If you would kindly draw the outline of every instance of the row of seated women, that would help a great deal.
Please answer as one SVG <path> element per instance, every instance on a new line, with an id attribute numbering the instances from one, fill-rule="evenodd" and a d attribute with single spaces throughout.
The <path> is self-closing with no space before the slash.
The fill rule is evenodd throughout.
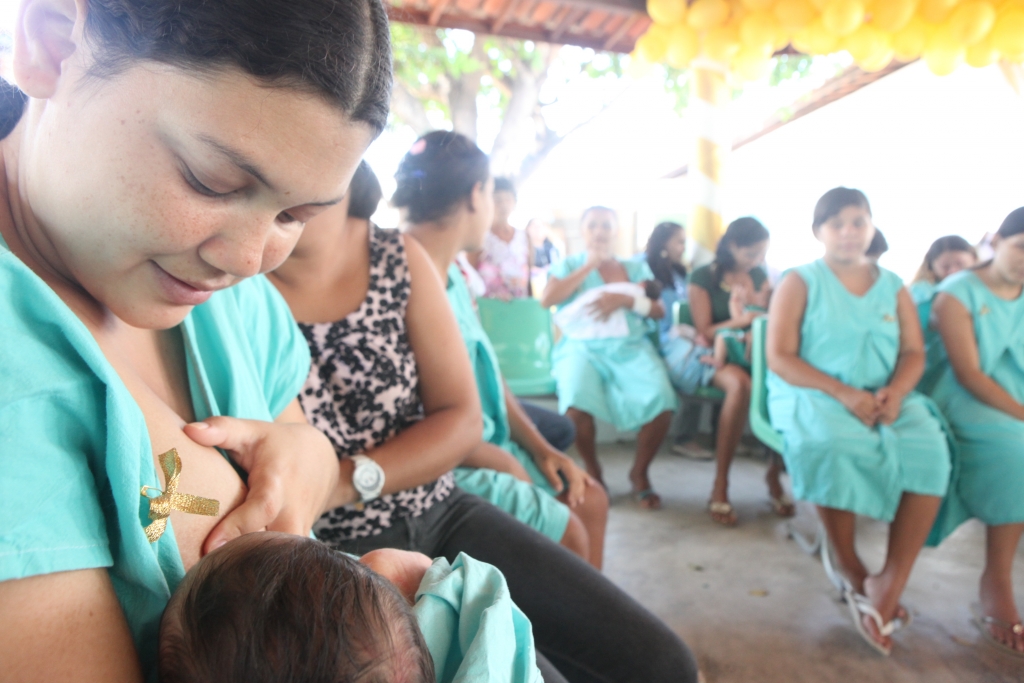
<path id="1" fill-rule="evenodd" d="M 0 565 L 0 680 L 161 681 L 385 680 L 390 681 L 696 681 L 695 659 L 679 637 L 582 558 L 600 565 L 606 499 L 600 487 L 541 436 L 517 402 L 509 399 L 452 264 L 458 251 L 478 248 L 494 211 L 487 157 L 464 138 L 440 132 L 419 140 L 404 159 L 394 201 L 406 214 L 404 235 L 372 228 L 358 161 L 386 122 L 392 76 L 386 11 L 378 0 L 248 0 L 244 3 L 23 0 L 14 67 L 20 88 L 0 83 L 4 211 L 0 213 Z M 486 471 L 492 464 L 531 482 Z M 466 489 L 490 495 L 511 514 Z"/>
<path id="2" fill-rule="evenodd" d="M 1024 508 L 1021 503 L 1024 370 L 1024 208 L 1011 212 L 995 235 L 992 258 L 979 266 L 970 244 L 955 235 L 938 240 L 929 250 L 911 295 L 896 275 L 876 266 L 881 249 L 867 198 L 857 190 L 837 188 L 826 193 L 816 205 L 811 229 L 826 253 L 822 259 L 784 275 L 768 309 L 769 413 L 785 442 L 784 455 L 796 498 L 816 504 L 845 581 L 844 597 L 859 633 L 880 653 L 890 653 L 893 633 L 909 624 L 910 614 L 898 601 L 924 542 L 937 544 L 967 519 L 976 517 L 987 525 L 986 561 L 975 622 L 985 637 L 1007 652 L 1024 655 L 1024 631 L 1012 591 L 1012 562 L 1024 528 Z M 611 339 L 566 339 L 553 358 L 560 405 L 577 423 L 577 446 L 593 477 L 601 478 L 593 443 L 593 416 L 640 430 L 632 480 L 642 499 L 652 500 L 647 471 L 674 407 L 672 384 L 684 394 L 710 382 L 727 392 L 718 428 L 718 474 L 709 509 L 725 524 L 736 520 L 726 500 L 729 463 L 744 424 L 749 398 L 749 345 L 711 344 L 725 330 L 746 328 L 768 303 L 769 287 L 759 267 L 767 247 L 768 232 L 752 218 L 732 223 L 718 247 L 716 263 L 692 273 L 688 294 L 695 324 L 686 336 L 670 319 L 661 325 L 661 362 L 641 323 L 644 317 L 662 318 L 680 292 L 683 229 L 674 223 L 657 226 L 644 262 L 619 260 L 610 255 L 616 220 L 612 211 L 597 207 L 586 212 L 582 223 L 589 250 L 553 266 L 542 302 L 555 305 L 612 282 L 657 280 L 676 284 L 662 302 L 643 303 L 635 296 L 605 290 L 590 306 L 597 316 L 625 309 L 631 322 L 628 335 Z M 855 516 L 860 514 L 891 522 L 889 549 L 882 571 L 871 576 L 855 550 Z M 778 487 L 777 472 L 769 471 L 768 482 Z"/>

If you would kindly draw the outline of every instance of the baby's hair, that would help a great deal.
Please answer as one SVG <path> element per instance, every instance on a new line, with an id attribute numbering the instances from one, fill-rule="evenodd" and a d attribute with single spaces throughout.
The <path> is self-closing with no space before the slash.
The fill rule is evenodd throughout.
<path id="1" fill-rule="evenodd" d="M 865 194 L 860 190 L 843 187 L 837 187 L 826 192 L 818 201 L 814 210 L 812 228 L 815 230 L 835 216 L 848 206 L 856 206 L 864 208 L 870 216 L 871 210 L 869 202 Z"/>
<path id="2" fill-rule="evenodd" d="M 397 186 L 391 202 L 397 208 L 407 209 L 409 222 L 420 223 L 442 219 L 453 213 L 458 203 L 471 195 L 476 184 L 486 182 L 490 175 L 488 157 L 467 137 L 451 131 L 435 131 L 425 135 L 417 140 L 403 159 L 395 176 Z"/>
<path id="3" fill-rule="evenodd" d="M 1002 238 L 1007 238 L 1024 232 L 1024 207 L 1020 207 L 1011 212 L 1004 220 L 996 234 Z"/>
<path id="4" fill-rule="evenodd" d="M 220 557 L 210 557 L 196 569 L 197 574 L 187 578 L 169 604 L 161 626 L 159 667 L 160 683 L 435 683 L 432 659 L 406 600 L 390 584 L 360 563 L 310 538 L 277 537 L 239 549 L 224 548 Z"/>
<path id="5" fill-rule="evenodd" d="M 366 161 L 362 160 L 358 166 L 349 188 L 349 199 L 348 216 L 366 220 L 370 219 L 376 211 L 383 196 L 382 188 L 376 175 Z"/>

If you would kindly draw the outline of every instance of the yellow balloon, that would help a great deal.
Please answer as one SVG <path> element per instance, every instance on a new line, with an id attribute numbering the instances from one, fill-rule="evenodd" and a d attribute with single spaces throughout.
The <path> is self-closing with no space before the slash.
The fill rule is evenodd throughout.
<path id="1" fill-rule="evenodd" d="M 626 69 L 626 75 L 631 78 L 636 80 L 640 80 L 645 78 L 652 73 L 654 69 L 654 65 L 646 59 L 640 50 L 638 41 L 637 46 L 630 55 L 631 58 Z"/>
<path id="2" fill-rule="evenodd" d="M 958 0 L 921 0 L 918 10 L 918 14 L 928 22 L 938 24 L 945 20 L 948 15 L 958 2 Z"/>
<path id="3" fill-rule="evenodd" d="M 981 0 L 971 0 L 957 6 L 950 15 L 947 23 L 954 37 L 961 45 L 970 46 L 980 41 L 987 36 L 995 24 L 997 13 L 993 3 Z"/>
<path id="4" fill-rule="evenodd" d="M 864 4 L 859 0 L 831 0 L 822 11 L 822 20 L 825 27 L 833 34 L 840 37 L 848 35 L 854 31 L 863 23 L 865 16 Z"/>
<path id="5" fill-rule="evenodd" d="M 647 13 L 655 23 L 666 25 L 673 25 L 680 22 L 685 18 L 687 6 L 686 0 L 647 0 Z"/>
<path id="6" fill-rule="evenodd" d="M 905 27 L 893 35 L 893 46 L 896 58 L 901 61 L 908 62 L 918 59 L 926 48 L 930 35 L 930 26 L 920 18 L 915 16 Z"/>
<path id="7" fill-rule="evenodd" d="M 687 22 L 689 26 L 699 31 L 712 29 L 723 25 L 728 19 L 730 12 L 730 5 L 724 0 L 697 0 L 690 6 L 687 16 Z"/>
<path id="8" fill-rule="evenodd" d="M 740 0 L 742 6 L 751 11 L 759 11 L 770 10 L 775 1 L 776 0 Z"/>
<path id="9" fill-rule="evenodd" d="M 735 27 L 726 25 L 713 28 L 706 32 L 703 37 L 702 48 L 704 55 L 713 61 L 727 63 L 740 51 L 740 43 L 738 32 Z"/>
<path id="10" fill-rule="evenodd" d="M 806 54 L 815 55 L 823 55 L 833 53 L 839 49 L 839 39 L 826 29 L 819 18 L 803 29 L 795 33 L 793 37 L 793 44 L 794 48 Z"/>
<path id="11" fill-rule="evenodd" d="M 810 0 L 777 0 L 773 12 L 780 25 L 786 29 L 796 31 L 808 26 L 818 15 L 818 10 Z"/>
<path id="12" fill-rule="evenodd" d="M 894 33 L 905 27 L 914 15 L 918 0 L 875 0 L 868 9 L 871 15 L 871 23 L 877 28 L 890 33 Z"/>
<path id="13" fill-rule="evenodd" d="M 751 12 L 740 23 L 740 32 L 741 42 L 746 46 L 759 48 L 763 46 L 773 49 L 775 45 L 777 34 L 782 30 L 772 13 L 765 12 Z"/>
<path id="14" fill-rule="evenodd" d="M 666 60 L 669 65 L 678 69 L 685 69 L 698 53 L 700 46 L 699 36 L 695 31 L 685 24 L 681 24 L 673 27 L 669 36 Z"/>
<path id="15" fill-rule="evenodd" d="M 664 61 L 668 50 L 670 31 L 663 26 L 655 24 L 638 40 L 636 46 L 636 50 L 642 58 L 651 63 L 660 63 Z"/>
<path id="16" fill-rule="evenodd" d="M 770 69 L 771 61 L 755 51 L 751 52 L 744 48 L 738 52 L 732 63 L 732 72 L 743 80 L 750 81 L 759 80 L 767 75 Z"/>
<path id="17" fill-rule="evenodd" d="M 977 68 L 982 68 L 990 65 L 996 61 L 999 57 L 999 53 L 991 44 L 989 40 L 985 39 L 967 48 L 966 53 L 965 60 L 968 65 Z"/>
<path id="18" fill-rule="evenodd" d="M 992 29 L 990 36 L 991 43 L 997 50 L 1005 55 L 1014 55 L 1024 52 L 1024 10 L 1014 6 L 999 15 Z"/>
<path id="19" fill-rule="evenodd" d="M 859 62 L 858 65 L 863 71 L 871 73 L 879 71 L 885 68 L 892 62 L 895 55 L 894 50 L 890 49 L 889 50 L 878 53 Z"/>
<path id="20" fill-rule="evenodd" d="M 943 76 L 950 74 L 963 62 L 965 56 L 965 52 L 964 48 L 946 49 L 928 47 L 924 52 L 923 57 L 930 70 L 936 75 Z"/>
<path id="21" fill-rule="evenodd" d="M 880 59 L 881 55 L 892 52 L 892 39 L 890 35 L 868 24 L 863 24 L 855 31 L 843 39 L 843 46 L 858 64 L 865 62 L 873 64 Z"/>

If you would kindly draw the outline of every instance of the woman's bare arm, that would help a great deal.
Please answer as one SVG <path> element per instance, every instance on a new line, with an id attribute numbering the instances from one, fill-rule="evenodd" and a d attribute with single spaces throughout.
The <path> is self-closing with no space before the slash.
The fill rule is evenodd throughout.
<path id="1" fill-rule="evenodd" d="M 878 410 L 874 396 L 868 392 L 855 389 L 819 370 L 800 357 L 801 327 L 807 304 L 807 284 L 795 273 L 791 273 L 783 279 L 771 300 L 769 313 L 766 346 L 766 356 L 769 368 L 790 385 L 817 389 L 826 393 L 842 403 L 849 411 L 866 424 L 873 425 L 878 419 Z"/>
<path id="2" fill-rule="evenodd" d="M 980 357 L 972 319 L 968 310 L 954 296 L 940 292 L 932 304 L 931 323 L 943 339 L 949 361 L 957 381 L 978 400 L 1019 420 L 1024 420 L 1024 407 L 1019 403 L 999 384 L 983 372 L 980 366 Z"/>
<path id="3" fill-rule="evenodd" d="M 9 683 L 143 683 L 144 677 L 129 629 L 106 569 L 91 569 L 56 573 L 0 582 L 0 682 Z"/>
<path id="4" fill-rule="evenodd" d="M 917 309 L 906 288 L 901 288 L 898 297 L 897 315 L 900 327 L 900 349 L 895 369 L 888 385 L 890 389 L 904 396 L 914 390 L 920 380 L 925 368 L 925 355 L 923 338 Z"/>
<path id="5" fill-rule="evenodd" d="M 571 296 L 577 291 L 591 271 L 595 269 L 599 264 L 596 259 L 588 259 L 584 265 L 564 278 L 558 278 L 550 275 L 541 298 L 541 305 L 546 308 L 560 304 Z"/>

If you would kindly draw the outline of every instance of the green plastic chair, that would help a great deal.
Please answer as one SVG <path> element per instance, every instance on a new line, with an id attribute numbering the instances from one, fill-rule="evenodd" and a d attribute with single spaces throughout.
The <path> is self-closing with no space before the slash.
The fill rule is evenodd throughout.
<path id="1" fill-rule="evenodd" d="M 767 397 L 768 393 L 766 381 L 767 371 L 766 352 L 765 348 L 767 321 L 767 317 L 760 317 L 753 322 L 752 364 L 752 383 L 749 419 L 751 429 L 755 436 L 770 449 L 781 454 L 784 447 L 784 440 L 781 434 L 772 427 L 767 408 Z M 809 536 L 796 529 L 792 522 L 786 522 L 787 533 L 807 555 L 819 555 L 827 577 L 837 590 L 844 591 L 844 580 L 836 570 L 833 562 L 825 528 L 819 519 L 814 534 Z"/>
<path id="2" fill-rule="evenodd" d="M 693 325 L 689 302 L 677 301 L 673 303 L 672 318 L 674 324 L 678 324 Z M 690 397 L 707 401 L 719 402 L 724 400 L 725 394 L 720 390 L 714 387 L 709 386 L 707 387 L 698 387 L 696 391 Z"/>
<path id="3" fill-rule="evenodd" d="M 536 396 L 549 395 L 555 392 L 556 383 L 551 374 L 551 356 L 554 344 L 550 311 L 542 307 L 535 298 L 520 298 L 507 301 L 490 298 L 478 298 L 477 303 L 480 320 L 495 350 L 503 377 L 511 390 L 517 396 Z"/>
<path id="4" fill-rule="evenodd" d="M 782 453 L 784 444 L 782 435 L 771 426 L 767 406 L 767 387 L 766 383 L 767 369 L 765 346 L 765 341 L 767 321 L 767 317 L 761 317 L 754 320 L 752 328 L 753 338 L 751 351 L 752 379 L 752 386 L 749 413 L 749 420 L 751 429 L 755 436 L 769 448 L 778 453 Z"/>

